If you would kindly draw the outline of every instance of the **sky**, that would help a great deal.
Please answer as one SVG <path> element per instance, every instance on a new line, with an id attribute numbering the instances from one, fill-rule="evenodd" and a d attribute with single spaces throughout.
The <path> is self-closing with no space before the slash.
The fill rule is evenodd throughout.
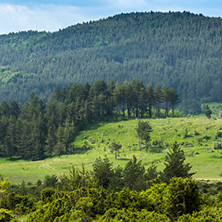
<path id="1" fill-rule="evenodd" d="M 54 32 L 72 25 L 80 23 L 102 19 L 122 13 L 159 11 L 163 12 L 174 11 L 189 11 L 198 14 L 200 13 L 206 16 L 215 17 L 222 17 L 222 0 L 0 0 L 0 34 L 7 34 L 11 32 L 15 32 L 33 30 Z"/>

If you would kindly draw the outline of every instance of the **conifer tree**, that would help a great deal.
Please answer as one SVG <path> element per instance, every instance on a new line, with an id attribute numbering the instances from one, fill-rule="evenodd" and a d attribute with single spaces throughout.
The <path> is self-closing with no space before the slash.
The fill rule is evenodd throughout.
<path id="1" fill-rule="evenodd" d="M 176 177 L 188 178 L 192 176 L 195 173 L 191 173 L 188 171 L 190 171 L 192 167 L 187 163 L 186 165 L 185 160 L 185 158 L 184 151 L 180 148 L 178 143 L 176 142 L 175 142 L 172 147 L 167 154 L 165 161 L 165 167 L 162 173 L 161 174 L 161 179 L 165 182 L 169 183 L 171 178 Z"/>
<path id="2" fill-rule="evenodd" d="M 172 108 L 172 116 L 174 116 L 175 105 L 178 103 L 179 103 L 179 96 L 175 89 L 173 87 L 170 92 L 170 101 Z"/>
<path id="3" fill-rule="evenodd" d="M 94 163 L 93 166 L 93 172 L 95 176 L 98 180 L 99 181 L 99 185 L 101 185 L 105 188 L 107 188 L 109 185 L 110 179 L 112 178 L 113 174 L 113 162 L 112 164 L 106 155 L 102 161 L 102 159 L 101 157 L 97 158 Z"/>
<path id="4" fill-rule="evenodd" d="M 159 105 L 161 102 L 162 92 L 159 85 L 156 85 L 154 89 L 154 97 L 156 108 L 156 117 L 159 117 L 159 109 L 160 111 Z"/>
<path id="5" fill-rule="evenodd" d="M 114 100 L 116 108 L 115 107 L 116 112 L 116 116 L 120 116 L 121 105 L 124 103 L 123 100 L 123 86 L 118 82 L 117 82 L 113 92 Z M 124 116 L 124 111 L 123 114 Z"/>
<path id="6" fill-rule="evenodd" d="M 169 103 L 171 95 L 171 92 L 168 86 L 166 85 L 165 84 L 162 88 L 162 97 L 163 101 L 165 104 L 165 114 L 166 118 L 168 116 L 169 108 Z"/>
<path id="7" fill-rule="evenodd" d="M 145 169 L 143 165 L 142 166 L 142 161 L 137 161 L 137 159 L 134 155 L 133 158 L 126 164 L 124 169 L 123 172 L 123 180 L 125 187 L 129 188 L 130 189 L 134 189 L 135 185 L 137 188 L 137 190 L 140 190 L 146 187 L 144 187 L 145 177 Z"/>
<path id="8" fill-rule="evenodd" d="M 57 141 L 55 146 L 54 147 L 54 151 L 56 155 L 60 156 L 64 150 L 65 149 L 65 145 L 63 141 L 64 129 L 60 124 L 57 130 L 56 135 Z"/>
<path id="9" fill-rule="evenodd" d="M 131 112 L 133 104 L 133 90 L 131 84 L 127 81 L 125 81 L 123 85 L 124 92 L 126 105 L 127 106 L 127 110 L 128 118 L 132 117 L 131 116 Z"/>
<path id="10" fill-rule="evenodd" d="M 56 138 L 55 131 L 56 131 L 54 127 L 52 126 L 51 125 L 48 129 L 48 133 L 46 141 L 47 146 L 46 144 L 46 152 L 50 157 L 52 156 L 53 148 L 56 144 Z"/>
<path id="11" fill-rule="evenodd" d="M 5 141 L 6 155 L 10 157 L 11 158 L 12 156 L 17 154 L 16 145 L 16 122 L 15 118 L 11 117 L 10 119 L 9 117 L 9 124 L 8 122 L 7 132 L 5 137 Z"/>
<path id="12" fill-rule="evenodd" d="M 203 112 L 206 116 L 206 117 L 210 119 L 211 117 L 212 112 L 208 105 L 206 105 L 203 111 Z"/>
<path id="13" fill-rule="evenodd" d="M 152 106 L 154 102 L 154 94 L 153 89 L 151 84 L 148 84 L 147 87 L 147 96 L 148 106 L 149 118 L 152 118 Z"/>

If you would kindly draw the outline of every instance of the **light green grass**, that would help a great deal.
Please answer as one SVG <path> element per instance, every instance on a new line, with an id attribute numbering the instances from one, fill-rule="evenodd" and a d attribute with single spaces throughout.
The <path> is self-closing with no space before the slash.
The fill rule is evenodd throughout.
<path id="1" fill-rule="evenodd" d="M 202 178 L 209 179 L 211 178 L 220 179 L 220 174 L 222 171 L 222 156 L 220 153 L 222 150 L 217 150 L 213 153 L 209 153 L 217 142 L 222 142 L 222 138 L 215 138 L 217 132 L 222 132 L 222 120 L 209 120 L 205 118 L 171 118 L 167 119 L 158 119 L 144 120 L 149 122 L 153 129 L 151 136 L 152 141 L 160 141 L 164 148 L 158 148 L 151 143 L 149 152 L 147 154 L 144 149 L 139 152 L 138 140 L 135 129 L 137 125 L 138 120 L 134 120 L 106 123 L 105 122 L 90 126 L 88 129 L 83 131 L 78 134 L 75 143 L 75 149 L 82 154 L 69 155 L 48 159 L 41 161 L 24 161 L 22 160 L 11 162 L 5 159 L 0 159 L 0 174 L 7 178 L 14 183 L 21 183 L 22 181 L 35 183 L 38 179 L 43 180 L 45 176 L 55 174 L 59 176 L 68 172 L 72 165 L 80 167 L 83 162 L 87 169 L 92 169 L 92 165 L 97 157 L 107 155 L 116 167 L 118 165 L 124 166 L 128 160 L 132 158 L 133 154 L 137 156 L 138 160 L 142 160 L 143 164 L 147 167 L 154 161 L 158 164 L 158 169 L 162 170 L 164 166 L 164 161 L 166 154 L 168 148 L 176 141 L 181 144 L 186 156 L 186 160 L 193 166 L 192 171 L 196 172 L 194 178 Z M 119 142 L 122 146 L 121 152 L 119 158 L 115 160 L 114 155 L 110 153 L 109 144 L 113 141 Z M 199 154 L 192 156 L 189 154 L 198 152 Z M 207 140 L 202 138 L 205 136 L 211 137 Z M 91 149 L 82 149 L 85 147 L 91 147 Z M 131 146 L 131 148 L 126 147 Z"/>

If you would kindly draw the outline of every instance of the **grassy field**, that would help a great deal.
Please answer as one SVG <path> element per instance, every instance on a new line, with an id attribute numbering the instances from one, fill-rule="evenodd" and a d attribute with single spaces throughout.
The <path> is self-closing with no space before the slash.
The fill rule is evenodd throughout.
<path id="1" fill-rule="evenodd" d="M 132 120 L 108 123 L 103 122 L 96 125 L 92 125 L 86 130 L 78 134 L 75 142 L 76 154 L 47 159 L 42 161 L 26 161 L 22 160 L 10 161 L 6 159 L 0 159 L 0 174 L 7 178 L 14 183 L 21 183 L 22 181 L 35 183 L 38 179 L 43 180 L 46 175 L 56 174 L 58 176 L 68 172 L 72 165 L 80 167 L 83 162 L 87 169 L 91 169 L 93 163 L 97 157 L 107 155 L 116 167 L 118 165 L 124 166 L 129 159 L 135 154 L 138 159 L 143 161 L 143 163 L 147 168 L 154 160 L 158 165 L 158 169 L 162 170 L 164 166 L 164 160 L 168 149 L 176 140 L 184 150 L 186 157 L 186 161 L 193 166 L 192 171 L 196 173 L 193 178 L 218 179 L 222 178 L 220 175 L 222 172 L 222 149 L 215 150 L 214 147 L 218 147 L 222 141 L 222 120 L 209 120 L 205 118 L 195 118 L 176 118 L 144 120 L 149 122 L 153 129 L 151 136 L 152 139 L 148 153 L 143 149 L 139 152 L 138 140 L 135 129 L 137 125 L 138 120 Z M 109 145 L 112 141 L 119 142 L 122 146 L 120 155 L 116 161 L 109 149 Z"/>

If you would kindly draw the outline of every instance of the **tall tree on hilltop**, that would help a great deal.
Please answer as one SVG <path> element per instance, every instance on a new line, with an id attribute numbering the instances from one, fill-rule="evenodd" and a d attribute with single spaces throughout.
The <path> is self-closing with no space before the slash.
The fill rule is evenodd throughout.
<path id="1" fill-rule="evenodd" d="M 178 103 L 179 103 L 179 96 L 175 89 L 173 87 L 170 92 L 170 101 L 172 108 L 172 116 L 174 116 L 175 105 Z"/>
<path id="2" fill-rule="evenodd" d="M 73 121 L 71 124 L 68 120 L 69 119 L 66 119 L 63 133 L 63 139 L 62 139 L 64 146 L 65 144 L 65 150 L 67 154 L 69 151 L 69 149 L 71 142 L 74 142 L 75 129 Z"/>
<path id="3" fill-rule="evenodd" d="M 48 132 L 46 140 L 46 154 L 50 156 L 51 157 L 53 152 L 53 148 L 56 144 L 56 129 L 52 126 L 48 128 Z"/>
<path id="4" fill-rule="evenodd" d="M 159 113 L 160 109 L 159 104 L 160 106 L 162 96 L 162 92 L 160 86 L 158 85 L 156 85 L 154 89 L 154 97 L 156 108 L 156 117 L 159 117 Z"/>
<path id="5" fill-rule="evenodd" d="M 165 116 L 168 117 L 169 108 L 169 104 L 171 95 L 171 92 L 168 86 L 166 85 L 165 84 L 162 88 L 162 97 L 163 101 L 165 104 Z"/>
<path id="6" fill-rule="evenodd" d="M 155 98 L 154 96 L 154 92 L 151 84 L 149 83 L 147 86 L 147 96 L 148 106 L 149 118 L 152 118 L 152 106 L 154 102 Z"/>
<path id="7" fill-rule="evenodd" d="M 134 111 L 135 109 L 135 115 L 137 119 L 139 115 L 139 108 L 140 100 L 139 102 L 140 97 L 141 83 L 138 79 L 133 79 L 132 84 L 131 82 L 132 92 L 132 100 Z"/>
<path id="8" fill-rule="evenodd" d="M 31 159 L 32 157 L 32 147 L 31 140 L 32 134 L 31 136 L 32 130 L 32 124 L 26 120 L 20 119 L 20 117 L 16 123 L 16 146 L 18 153 L 19 156 L 24 159 Z"/>
<path id="9" fill-rule="evenodd" d="M 124 102 L 123 101 L 123 89 L 122 85 L 118 82 L 117 82 L 113 92 L 114 99 L 116 108 L 115 107 L 116 111 L 116 116 L 120 116 L 121 106 L 122 106 Z M 124 116 L 124 112 L 123 110 L 123 114 Z"/>
<path id="10" fill-rule="evenodd" d="M 32 159 L 35 160 L 43 159 L 44 155 L 45 142 L 46 142 L 47 135 L 46 122 L 43 115 L 40 112 L 39 116 L 37 116 L 33 115 L 33 118 L 31 122 L 32 127 L 30 141 L 31 139 L 32 155 Z"/>
<path id="11" fill-rule="evenodd" d="M 6 101 L 2 101 L 4 102 L 1 102 L 0 107 L 0 115 L 7 116 L 11 115 L 10 114 L 10 107 Z"/>
<path id="12" fill-rule="evenodd" d="M 115 106 L 114 93 L 115 88 L 115 84 L 113 78 L 111 78 L 109 82 L 107 84 L 107 105 L 106 103 L 107 109 L 107 115 L 110 115 L 108 116 L 112 115 L 113 110 Z"/>
<path id="13" fill-rule="evenodd" d="M 10 106 L 10 115 L 16 118 L 18 118 L 20 113 L 21 112 L 20 107 L 16 101 L 13 101 Z"/>
<path id="14" fill-rule="evenodd" d="M 147 112 L 147 92 L 144 86 L 142 84 L 140 91 L 139 100 L 139 104 L 140 114 L 141 118 L 143 118 L 145 113 Z"/>
<path id="15" fill-rule="evenodd" d="M 65 149 L 65 145 L 63 141 L 64 129 L 60 124 L 59 126 L 56 133 L 56 143 L 53 149 L 55 154 L 59 156 L 62 154 Z"/>
<path id="16" fill-rule="evenodd" d="M 128 118 L 131 118 L 131 112 L 133 105 L 133 90 L 131 84 L 127 81 L 125 81 L 123 85 L 124 92 L 126 105 L 127 106 L 127 110 Z"/>
<path id="17" fill-rule="evenodd" d="M 17 155 L 16 142 L 16 121 L 15 117 L 11 117 L 8 121 L 9 121 L 8 124 L 7 131 L 5 137 L 5 147 L 6 155 L 11 158 L 13 155 Z"/>

